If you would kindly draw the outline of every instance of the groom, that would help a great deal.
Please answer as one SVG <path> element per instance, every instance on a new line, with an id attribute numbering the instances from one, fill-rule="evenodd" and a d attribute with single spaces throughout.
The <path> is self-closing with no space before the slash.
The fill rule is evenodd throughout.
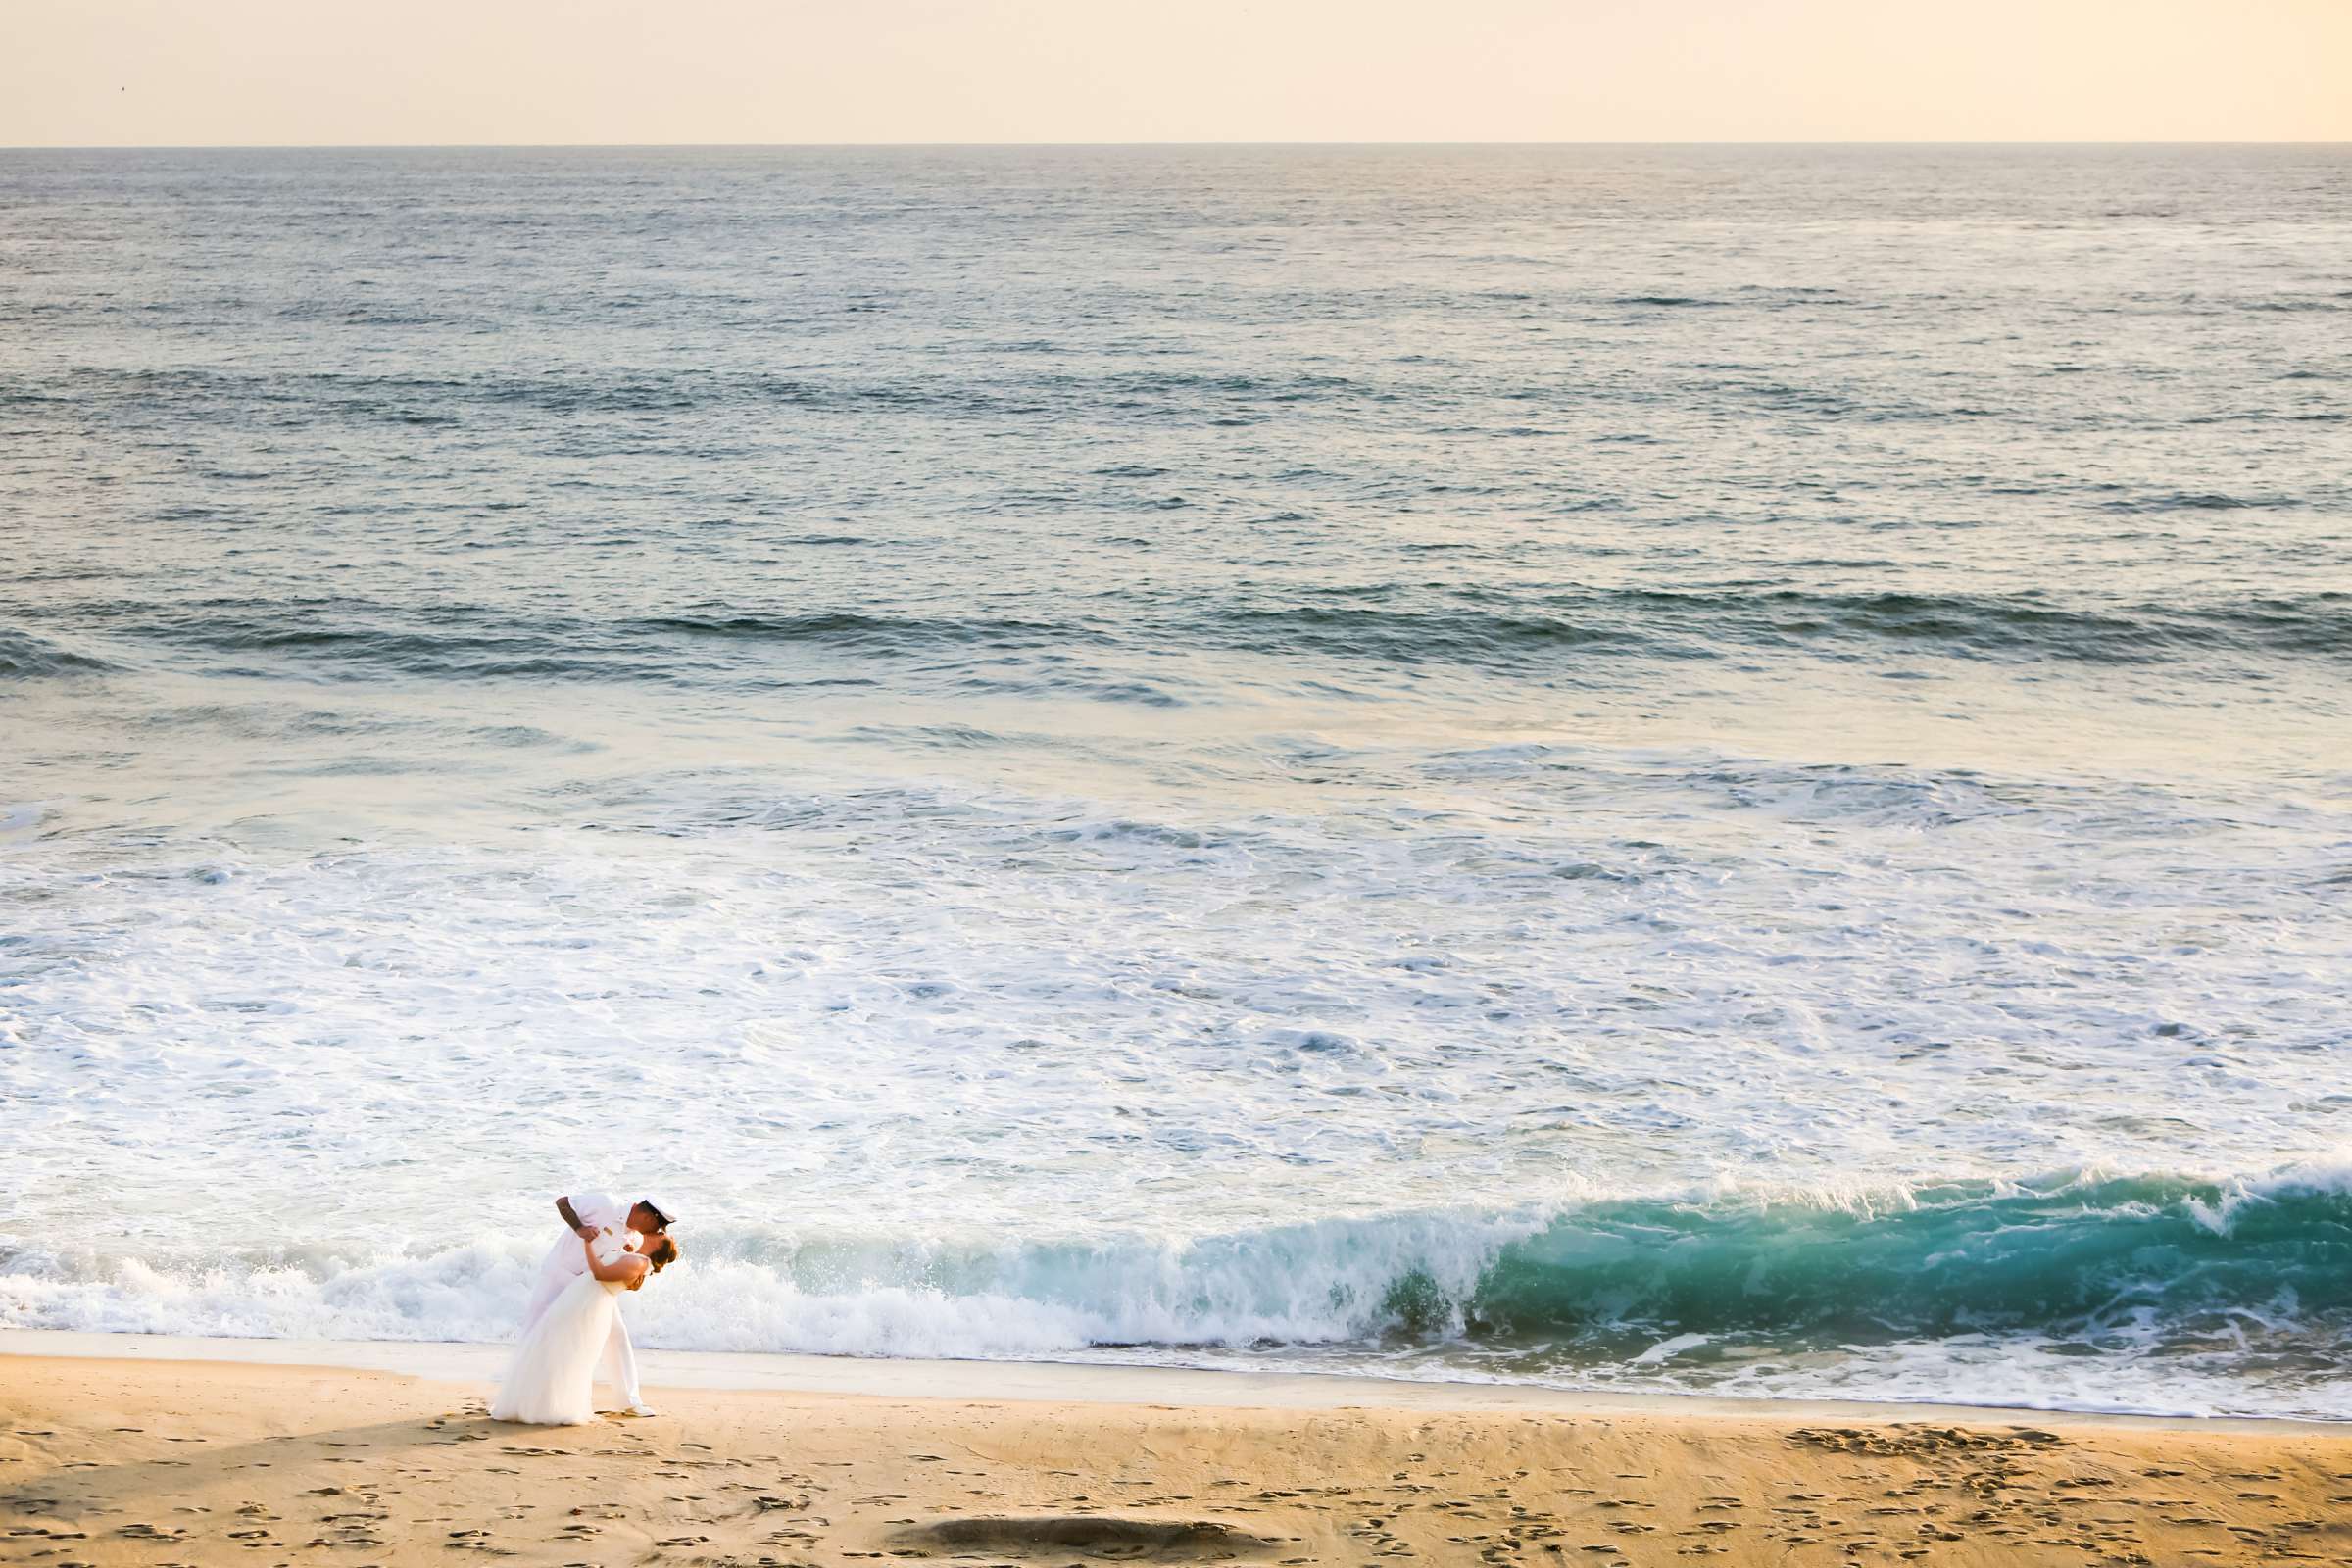
<path id="1" fill-rule="evenodd" d="M 667 1234 L 671 1217 L 649 1199 L 627 1206 L 602 1194 L 586 1193 L 558 1198 L 555 1207 L 574 1237 L 592 1243 L 604 1232 L 627 1233 L 625 1244 L 629 1250 L 642 1250 L 641 1239 Z M 526 1336 L 561 1293 L 575 1279 L 587 1273 L 586 1257 L 578 1242 L 568 1237 L 555 1244 L 542 1262 L 538 1283 L 524 1312 L 521 1331 Z M 633 1348 L 622 1314 L 615 1310 L 604 1359 L 604 1376 L 617 1387 L 625 1405 L 632 1415 L 649 1416 L 657 1413 L 642 1399 Z"/>

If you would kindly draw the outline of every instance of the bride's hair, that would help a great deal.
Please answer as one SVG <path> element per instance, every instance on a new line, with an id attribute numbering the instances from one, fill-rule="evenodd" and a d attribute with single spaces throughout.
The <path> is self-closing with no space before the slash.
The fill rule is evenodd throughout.
<path id="1" fill-rule="evenodd" d="M 643 1252 L 657 1274 L 679 1256 L 679 1248 L 673 1239 L 665 1234 L 654 1238 Z"/>

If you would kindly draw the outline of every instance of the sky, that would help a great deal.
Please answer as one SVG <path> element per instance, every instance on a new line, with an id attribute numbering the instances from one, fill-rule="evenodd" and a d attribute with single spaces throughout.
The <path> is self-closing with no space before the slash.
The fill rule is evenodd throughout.
<path id="1" fill-rule="evenodd" d="M 0 145 L 217 145 L 1263 141 L 2094 140 L 2352 140 L 2352 0 L 0 0 Z"/>

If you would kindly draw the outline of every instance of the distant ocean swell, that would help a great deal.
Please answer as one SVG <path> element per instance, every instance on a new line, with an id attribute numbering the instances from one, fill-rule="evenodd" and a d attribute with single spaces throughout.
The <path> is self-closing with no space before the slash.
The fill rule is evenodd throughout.
<path id="1" fill-rule="evenodd" d="M 103 640 L 103 653 L 27 629 L 0 627 L 0 679 L 71 676 L 126 664 L 180 662 L 211 669 L 258 667 L 348 678 L 584 678 L 673 683 L 754 677 L 778 654 L 797 649 L 898 660 L 974 658 L 1030 652 L 1107 656 L 1173 645 L 1245 654 L 1460 666 L 1503 672 L 1602 656 L 1709 660 L 1772 651 L 1880 657 L 1892 653 L 1993 662 L 2058 660 L 2086 663 L 2156 663 L 2223 658 L 2352 661 L 2352 593 L 2321 592 L 2179 605 L 2064 603 L 2034 595 L 1591 589 L 1476 603 L 1439 584 L 1372 584 L 1257 602 L 1123 604 L 1096 618 L 1079 606 L 1062 618 L 925 616 L 825 609 L 769 612 L 691 606 L 631 619 L 528 618 L 462 606 L 416 608 L 337 598 L 303 602 L 217 599 L 198 604 L 78 603 L 53 612 L 80 641 Z M 885 549 L 871 541 L 828 539 L 825 545 Z"/>
<path id="2" fill-rule="evenodd" d="M 0 627 L 0 680 L 22 680 L 90 673 L 110 667 L 106 661 L 69 648 L 49 640 Z"/>
<path id="3" fill-rule="evenodd" d="M 2072 1357 L 2082 1403 L 2165 1409 L 2166 1368 L 2216 1349 L 2288 1374 L 2265 1398 L 2296 1413 L 2352 1417 L 2352 1403 L 2291 1389 L 2342 1373 L 2352 1322 L 2352 1171 L 2316 1171 L 2222 1185 L 2162 1178 L 2059 1178 L 2031 1185 L 1973 1182 L 1839 1196 L 1594 1200 L 1550 1213 L 1405 1213 L 1189 1239 L 1016 1243 L 742 1231 L 694 1236 L 692 1262 L 631 1305 L 645 1343 L 674 1348 L 990 1358 L 1135 1350 L 1163 1361 L 1213 1350 L 1377 1371 L 1422 1349 L 1444 1349 L 1443 1369 L 1573 1383 L 1698 1385 L 1750 1364 L 2004 1340 Z M 511 1237 L 426 1254 L 368 1256 L 327 1250 L 142 1258 L 48 1250 L 20 1237 L 0 1247 L 0 1323 L 15 1327 L 234 1336 L 491 1341 L 507 1338 L 542 1242 Z M 1930 1384 L 1909 1393 L 1963 1399 L 1978 1390 Z"/>

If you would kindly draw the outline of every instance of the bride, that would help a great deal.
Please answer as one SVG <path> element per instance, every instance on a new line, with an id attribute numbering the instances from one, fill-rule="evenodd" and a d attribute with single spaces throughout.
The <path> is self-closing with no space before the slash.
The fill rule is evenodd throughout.
<path id="1" fill-rule="evenodd" d="M 594 1242 L 583 1241 L 590 1272 L 569 1283 L 521 1341 L 489 1412 L 493 1419 L 533 1424 L 586 1424 L 594 1421 L 593 1389 L 597 1366 L 610 1335 L 619 1291 L 633 1291 L 678 1256 L 676 1243 L 666 1235 L 652 1237 L 643 1254 L 627 1251 L 623 1241 L 607 1231 Z"/>

